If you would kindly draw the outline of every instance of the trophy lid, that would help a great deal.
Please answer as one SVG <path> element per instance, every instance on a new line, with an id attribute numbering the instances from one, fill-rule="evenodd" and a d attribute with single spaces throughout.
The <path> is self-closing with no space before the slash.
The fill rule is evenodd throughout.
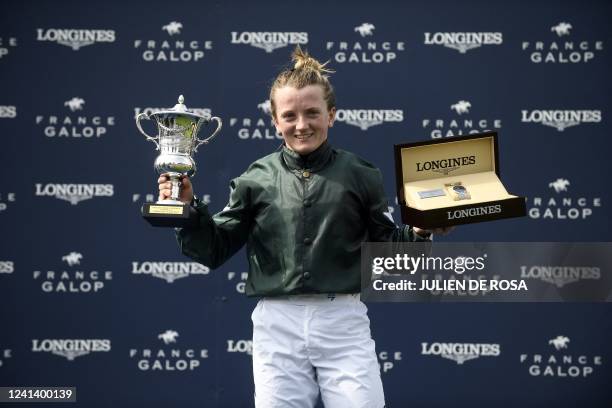
<path id="1" fill-rule="evenodd" d="M 179 95 L 178 100 L 178 102 L 171 110 L 183 112 L 187 112 L 187 108 L 185 104 L 184 103 L 184 97 L 183 95 Z"/>
<path id="2" fill-rule="evenodd" d="M 181 116 L 186 117 L 191 117 L 195 119 L 209 119 L 206 117 L 193 112 L 189 111 L 184 103 L 185 99 L 181 93 L 178 98 L 178 103 L 172 108 L 156 112 L 150 115 L 152 117 L 164 118 Z"/>

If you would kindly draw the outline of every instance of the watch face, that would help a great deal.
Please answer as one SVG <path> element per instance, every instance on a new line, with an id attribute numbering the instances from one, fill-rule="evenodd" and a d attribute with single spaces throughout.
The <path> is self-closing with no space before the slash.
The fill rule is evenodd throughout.
<path id="1" fill-rule="evenodd" d="M 461 186 L 453 186 L 453 190 L 458 193 L 465 193 L 466 190 L 465 187 Z"/>

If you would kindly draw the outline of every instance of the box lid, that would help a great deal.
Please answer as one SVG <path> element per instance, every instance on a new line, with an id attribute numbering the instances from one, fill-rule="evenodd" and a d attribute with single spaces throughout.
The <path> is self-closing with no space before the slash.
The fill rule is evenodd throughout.
<path id="1" fill-rule="evenodd" d="M 450 175 L 458 176 L 469 174 L 494 171 L 499 178 L 499 165 L 497 135 L 496 131 L 457 137 L 450 139 L 425 141 L 395 145 L 396 184 L 398 193 L 402 191 L 404 183 L 409 183 L 417 181 L 446 177 Z M 401 194 L 397 194 L 401 201 Z"/>

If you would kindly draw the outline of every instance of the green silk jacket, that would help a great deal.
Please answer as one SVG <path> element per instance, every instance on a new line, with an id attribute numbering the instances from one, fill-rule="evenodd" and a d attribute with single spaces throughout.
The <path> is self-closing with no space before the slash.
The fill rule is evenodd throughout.
<path id="1" fill-rule="evenodd" d="M 408 226 L 396 227 L 389 214 L 380 171 L 376 167 L 348 152 L 334 149 L 326 142 L 308 156 L 301 156 L 286 147 L 256 161 L 239 177 L 231 181 L 231 191 L 228 205 L 219 213 L 211 217 L 205 204 L 197 201 L 195 206 L 200 216 L 199 228 L 177 230 L 177 238 L 182 252 L 189 257 L 213 269 L 221 265 L 246 243 L 249 268 L 246 290 L 248 296 L 274 296 L 303 293 L 356 293 L 360 291 L 360 245 L 366 241 L 424 241 Z"/>

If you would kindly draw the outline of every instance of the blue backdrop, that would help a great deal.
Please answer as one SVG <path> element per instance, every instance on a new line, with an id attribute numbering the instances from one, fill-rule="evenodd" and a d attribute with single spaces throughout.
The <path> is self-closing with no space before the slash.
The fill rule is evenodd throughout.
<path id="1" fill-rule="evenodd" d="M 172 231 L 150 227 L 139 215 L 142 203 L 156 200 L 155 151 L 133 125 L 136 114 L 173 106 L 182 92 L 188 107 L 223 118 L 223 132 L 197 154 L 196 192 L 216 211 L 226 204 L 229 180 L 239 175 L 252 161 L 275 150 L 281 144 L 265 110 L 269 86 L 297 42 L 333 68 L 339 115 L 329 139 L 334 146 L 355 152 L 380 167 L 396 221 L 393 145 L 488 130 L 499 131 L 501 177 L 509 191 L 527 197 L 528 217 L 460 227 L 439 241 L 611 241 L 609 210 L 611 80 L 610 76 L 611 2 L 602 1 L 358 1 L 344 2 L 82 1 L 3 1 L 0 8 L 0 155 L 3 166 L 0 188 L 0 386 L 77 386 L 79 406 L 252 407 L 251 330 L 250 314 L 255 302 L 242 294 L 247 265 L 243 251 L 213 272 L 180 255 Z M 493 406 L 608 406 L 612 401 L 610 385 L 612 325 L 610 303 L 495 304 L 448 303 L 444 304 L 376 304 L 368 305 L 389 407 Z M 491 350 L 462 363 L 434 351 L 472 343 Z M 388 111 L 382 124 L 365 120 L 376 111 Z"/>

